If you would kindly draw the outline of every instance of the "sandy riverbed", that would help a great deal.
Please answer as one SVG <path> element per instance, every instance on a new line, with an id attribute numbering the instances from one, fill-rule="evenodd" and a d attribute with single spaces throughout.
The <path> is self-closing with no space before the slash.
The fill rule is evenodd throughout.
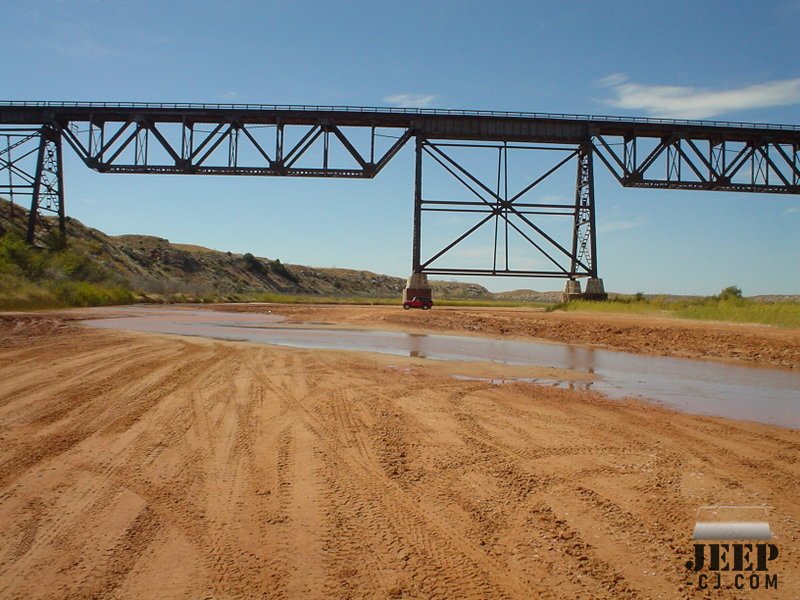
<path id="1" fill-rule="evenodd" d="M 523 308 L 464 308 L 438 307 L 430 311 L 401 311 L 396 306 L 296 305 L 223 304 L 212 307 L 220 311 L 263 312 L 270 310 L 299 322 L 324 321 L 393 329 L 447 332 L 528 339 L 539 339 L 565 343 L 584 344 L 625 351 L 675 357 L 713 359 L 780 368 L 800 369 L 800 330 L 762 325 L 723 323 L 636 314 L 620 314 L 547 312 Z"/>
<path id="2" fill-rule="evenodd" d="M 0 318 L 0 598 L 739 598 L 743 593 L 723 589 L 700 595 L 684 564 L 691 554 L 696 508 L 708 504 L 767 504 L 779 551 L 780 591 L 753 591 L 751 598 L 800 597 L 800 437 L 796 430 L 675 413 L 642 403 L 611 401 L 595 394 L 526 384 L 499 385 L 453 379 L 447 367 L 421 360 L 85 329 L 54 315 Z M 480 310 L 404 313 L 394 308 L 288 308 L 292 319 L 456 330 L 486 318 L 489 329 L 520 319 L 516 310 L 486 316 Z M 779 357 L 799 343 L 797 330 L 779 330 L 771 347 L 771 329 L 724 326 L 742 339 L 759 339 Z M 636 320 L 594 317 L 591 327 L 636 328 Z M 658 324 L 640 324 L 642 338 L 657 341 Z M 561 328 L 588 329 L 581 316 Z M 669 336 L 664 346 L 679 348 L 681 336 Z M 700 327 L 698 337 L 717 331 Z"/>

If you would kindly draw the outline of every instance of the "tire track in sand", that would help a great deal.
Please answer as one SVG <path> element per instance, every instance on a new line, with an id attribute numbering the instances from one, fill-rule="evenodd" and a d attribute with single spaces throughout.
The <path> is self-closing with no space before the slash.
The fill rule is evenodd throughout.
<path id="1" fill-rule="evenodd" d="M 370 548 L 384 559 L 383 564 L 391 564 L 399 559 L 406 564 L 400 568 L 411 577 L 413 584 L 431 598 L 474 598 L 523 596 L 531 590 L 516 588 L 515 584 L 500 576 L 502 564 L 476 550 L 471 550 L 472 544 L 452 530 L 443 529 L 431 521 L 427 513 L 378 467 L 357 458 L 344 456 L 336 431 L 320 420 L 305 404 L 314 393 L 296 398 L 291 387 L 272 383 L 269 372 L 261 374 L 264 384 L 272 388 L 309 430 L 324 449 L 325 480 L 341 482 L 334 490 L 326 488 L 329 506 L 354 506 L 353 510 L 343 511 L 333 516 L 347 520 L 347 513 L 354 514 L 361 524 L 359 536 L 378 537 L 379 542 Z M 339 544 L 339 539 L 328 531 L 327 542 L 329 549 Z M 342 556 L 347 554 L 347 548 L 343 548 Z"/>

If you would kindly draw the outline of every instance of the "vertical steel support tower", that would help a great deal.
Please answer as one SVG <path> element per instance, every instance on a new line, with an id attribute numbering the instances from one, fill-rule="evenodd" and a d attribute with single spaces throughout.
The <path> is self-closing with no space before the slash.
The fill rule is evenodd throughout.
<path id="1" fill-rule="evenodd" d="M 37 226 L 45 232 L 48 228 L 43 213 L 57 214 L 59 235 L 63 241 L 66 235 L 66 226 L 64 196 L 62 151 L 61 135 L 59 131 L 50 125 L 44 125 L 41 129 L 39 135 L 39 145 L 33 185 L 27 232 L 27 243 L 32 244 L 36 241 L 35 237 Z"/>
<path id="2" fill-rule="evenodd" d="M 570 279 L 574 278 L 578 271 L 578 263 L 581 259 L 589 268 L 590 276 L 596 278 L 598 274 L 596 260 L 597 255 L 596 246 L 595 213 L 592 151 L 590 144 L 581 144 L 578 153 L 577 176 L 575 203 L 575 212 Z"/>
<path id="3" fill-rule="evenodd" d="M 426 278 L 429 274 L 540 277 L 567 278 L 565 293 L 568 299 L 577 298 L 606 299 L 602 281 L 598 277 L 592 142 L 588 140 L 577 144 L 528 144 L 500 142 L 445 140 L 432 140 L 418 133 L 416 139 L 412 252 L 412 271 L 406 295 L 430 293 Z M 424 216 L 434 213 L 451 213 L 480 216 L 478 221 L 451 242 L 429 256 L 422 256 L 422 233 Z M 460 267 L 437 262 L 454 248 L 483 229 L 483 233 L 494 222 L 493 255 L 491 265 Z M 540 184 L 568 165 L 578 165 L 573 200 L 548 200 Z M 424 194 L 423 183 L 424 159 L 451 176 L 465 195 L 441 196 L 441 189 L 431 198 Z M 517 170 L 515 186 L 528 183 L 512 191 L 509 187 L 509 152 L 547 156 L 558 155 L 555 161 L 536 162 Z M 497 160 L 496 182 L 487 182 L 485 170 L 480 176 L 475 165 L 461 162 L 452 154 L 465 150 L 483 154 L 485 160 Z M 516 267 L 510 264 L 510 235 L 516 235 L 516 242 L 541 259 L 541 265 Z M 552 232 L 553 219 L 569 218 L 568 237 L 562 244 Z M 585 279 L 587 293 L 582 293 L 580 279 Z"/>
<path id="4" fill-rule="evenodd" d="M 407 301 L 416 296 L 423 297 L 431 297 L 430 285 L 427 279 L 427 275 L 423 273 L 421 254 L 421 237 L 423 202 L 422 189 L 423 145 L 423 136 L 417 135 L 415 139 L 415 164 L 414 197 L 413 227 L 412 240 L 412 272 L 403 293 L 403 300 Z"/>
<path id="5" fill-rule="evenodd" d="M 422 207 L 422 138 L 418 135 L 415 139 L 415 169 L 414 200 L 412 254 L 412 274 L 421 273 L 421 229 Z"/>
<path id="6" fill-rule="evenodd" d="M 608 299 L 602 281 L 598 278 L 594 184 L 593 161 L 593 147 L 591 143 L 585 143 L 578 146 L 576 191 L 575 200 L 575 214 L 570 275 L 564 291 L 565 300 L 578 297 L 601 300 Z M 576 279 L 580 262 L 588 268 L 588 278 L 585 292 L 581 294 L 580 285 Z"/>

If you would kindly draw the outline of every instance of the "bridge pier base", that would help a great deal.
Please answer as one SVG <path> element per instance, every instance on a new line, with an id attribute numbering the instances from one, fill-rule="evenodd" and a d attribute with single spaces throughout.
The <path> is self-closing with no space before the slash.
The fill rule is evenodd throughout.
<path id="1" fill-rule="evenodd" d="M 604 289 L 603 281 L 601 278 L 591 277 L 587 280 L 585 291 L 581 296 L 582 299 L 589 300 L 595 300 L 604 301 L 608 299 L 608 295 Z"/>
<path id="2" fill-rule="evenodd" d="M 407 284 L 403 294 L 403 301 L 410 301 L 414 296 L 425 297 L 432 297 L 430 284 L 429 283 L 426 274 L 420 273 L 413 273 L 407 280 Z"/>
<path id="3" fill-rule="evenodd" d="M 562 301 L 567 302 L 573 300 L 581 299 L 581 286 L 580 281 L 576 280 L 567 280 L 564 291 L 562 295 Z"/>
<path id="4" fill-rule="evenodd" d="M 575 300 L 588 300 L 603 301 L 608 299 L 608 294 L 605 292 L 602 278 L 591 277 L 587 279 L 585 291 L 582 293 L 580 280 L 568 280 L 565 287 L 562 297 L 564 302 Z"/>

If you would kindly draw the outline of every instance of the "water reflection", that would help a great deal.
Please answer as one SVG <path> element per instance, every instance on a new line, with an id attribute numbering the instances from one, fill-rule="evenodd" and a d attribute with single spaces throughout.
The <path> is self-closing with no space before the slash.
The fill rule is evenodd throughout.
<path id="1" fill-rule="evenodd" d="M 427 358 L 426 354 L 421 349 L 423 339 L 427 336 L 423 334 L 408 333 L 410 334 L 406 334 L 408 337 L 408 342 L 409 356 L 415 358 Z"/>
<path id="2" fill-rule="evenodd" d="M 527 342 L 466 336 L 413 334 L 399 332 L 313 327 L 292 327 L 280 324 L 283 318 L 271 315 L 160 308 L 131 307 L 124 309 L 108 309 L 109 318 L 84 321 L 89 325 L 96 327 L 188 335 L 306 348 L 354 350 L 450 361 L 475 361 L 559 368 L 597 375 L 595 382 L 555 382 L 570 389 L 594 389 L 614 398 L 636 396 L 655 400 L 668 406 L 696 413 L 711 414 L 800 428 L 800 373 L 730 365 L 713 362 L 632 354 L 565 344 Z"/>
<path id="3" fill-rule="evenodd" d="M 595 368 L 594 349 L 572 345 L 564 345 L 566 354 L 565 363 L 567 369 L 590 373 L 595 373 Z"/>

